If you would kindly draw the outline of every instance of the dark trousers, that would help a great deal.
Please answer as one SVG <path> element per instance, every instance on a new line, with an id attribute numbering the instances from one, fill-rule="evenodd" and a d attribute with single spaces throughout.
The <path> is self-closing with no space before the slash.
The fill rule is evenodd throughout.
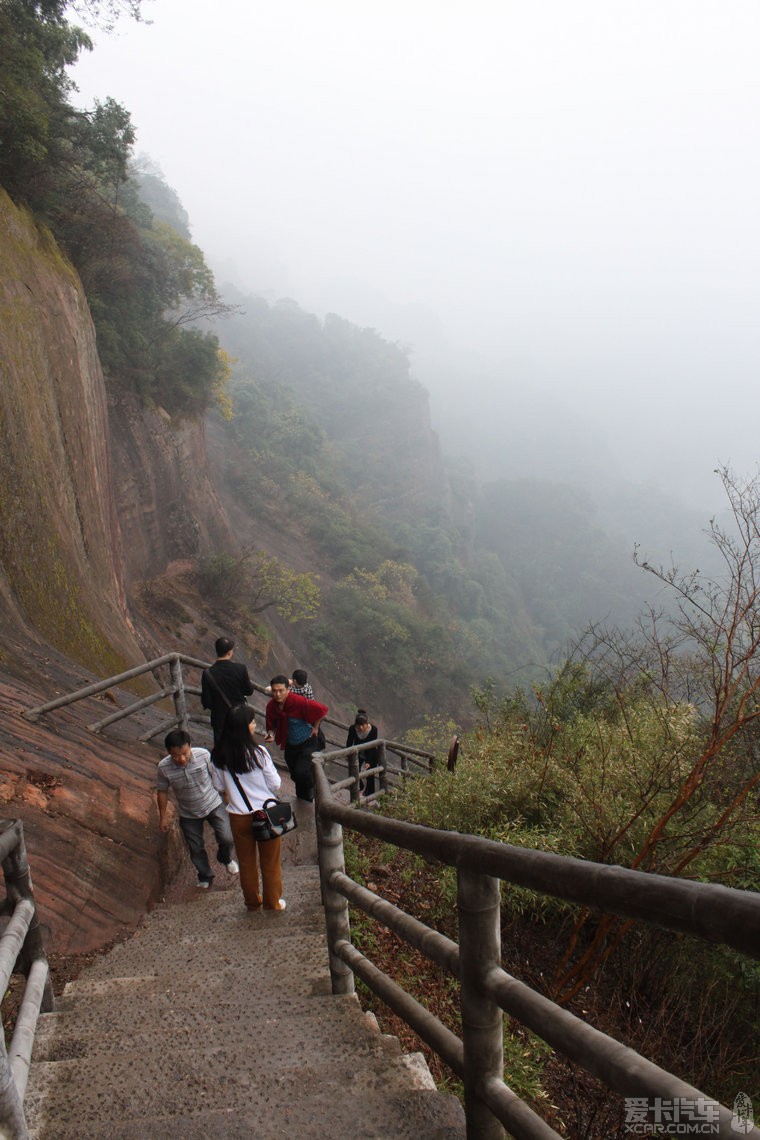
<path id="1" fill-rule="evenodd" d="M 359 787 L 361 794 L 368 796 L 374 795 L 376 790 L 376 778 L 374 775 L 360 780 Z M 369 762 L 362 761 L 360 753 L 361 770 L 376 766 L 376 761 Z"/>
<path id="2" fill-rule="evenodd" d="M 311 737 L 297 745 L 286 745 L 284 752 L 284 757 L 295 786 L 297 798 L 311 802 L 314 798 L 314 781 L 311 757 L 314 752 L 320 750 L 320 743 L 316 737 Z"/>
<path id="3" fill-rule="evenodd" d="M 190 859 L 197 872 L 200 881 L 211 882 L 214 877 L 206 852 L 203 826 L 206 821 L 213 830 L 217 843 L 217 861 L 226 866 L 232 860 L 233 840 L 228 814 L 224 806 L 220 805 L 206 816 L 198 818 L 180 817 L 179 821 L 181 830 L 187 846 Z"/>

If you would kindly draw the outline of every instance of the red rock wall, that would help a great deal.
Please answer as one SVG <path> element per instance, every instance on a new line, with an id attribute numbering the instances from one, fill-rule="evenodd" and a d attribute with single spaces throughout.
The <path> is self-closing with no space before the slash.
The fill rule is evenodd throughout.
<path id="1" fill-rule="evenodd" d="M 43 923 L 51 929 L 53 949 L 59 952 L 93 950 L 136 922 L 160 891 L 178 853 L 178 836 L 159 836 L 153 795 L 158 749 L 135 743 L 136 729 L 125 728 L 123 744 L 93 735 L 85 726 L 103 715 L 103 706 L 94 700 L 54 713 L 35 725 L 21 717 L 24 710 L 145 661 L 125 601 L 122 543 L 113 478 L 106 396 L 89 312 L 78 278 L 49 235 L 0 192 L 0 796 L 0 816 L 24 820 L 34 886 Z M 190 475 L 179 459 L 185 449 L 200 468 L 203 456 L 180 440 L 172 453 L 168 424 L 151 431 L 141 419 L 131 472 L 137 481 L 149 478 L 141 468 L 160 456 L 152 500 L 140 483 L 147 502 L 126 519 L 130 566 L 135 574 L 147 552 L 159 565 L 164 555 L 160 514 L 168 496 L 179 492 Z M 155 685 L 149 677 L 135 684 L 136 694 L 117 693 L 119 704 Z M 203 478 L 197 478 L 196 491 L 205 494 Z"/>
<path id="2" fill-rule="evenodd" d="M 0 624 L 30 625 L 68 656 L 115 673 L 141 657 L 127 613 L 122 576 L 121 538 L 116 513 L 110 465 L 105 389 L 96 350 L 94 331 L 80 281 L 51 238 L 0 190 L 0 368 Z"/>
<path id="3" fill-rule="evenodd" d="M 136 399 L 121 394 L 111 398 L 109 410 L 111 451 L 117 504 L 124 549 L 124 572 L 127 585 L 164 573 L 168 563 L 195 558 L 211 550 L 233 550 L 234 544 L 224 509 L 208 472 L 204 421 L 174 420 L 161 408 L 151 408 L 140 405 Z"/>

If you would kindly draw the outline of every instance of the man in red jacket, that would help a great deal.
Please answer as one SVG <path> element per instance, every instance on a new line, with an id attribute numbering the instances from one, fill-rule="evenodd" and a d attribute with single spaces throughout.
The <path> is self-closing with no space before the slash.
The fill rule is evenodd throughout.
<path id="1" fill-rule="evenodd" d="M 287 766 L 295 785 L 297 798 L 311 802 L 314 798 L 314 785 L 311 759 L 312 753 L 324 746 L 319 729 L 321 721 L 329 711 L 327 706 L 291 692 L 289 679 L 283 675 L 277 675 L 269 682 L 272 698 L 266 706 L 266 743 L 274 740 L 283 751 Z"/>

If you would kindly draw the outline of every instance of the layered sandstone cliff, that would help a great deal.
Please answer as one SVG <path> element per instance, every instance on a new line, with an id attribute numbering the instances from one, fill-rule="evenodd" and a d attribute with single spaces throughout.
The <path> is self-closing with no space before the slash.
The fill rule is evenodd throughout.
<path id="1" fill-rule="evenodd" d="M 203 420 L 176 420 L 160 407 L 148 407 L 129 394 L 111 394 L 109 401 L 110 440 L 116 499 L 123 545 L 123 569 L 127 588 L 138 582 L 164 573 L 168 564 L 179 560 L 195 559 L 211 550 L 231 550 L 234 544 L 225 512 L 209 473 Z"/>
<path id="2" fill-rule="evenodd" d="M 163 570 L 173 551 L 186 548 L 191 535 L 222 542 L 226 534 L 220 509 L 205 474 L 202 427 L 172 425 L 160 411 L 147 412 L 123 403 L 114 409 L 111 424 L 92 322 L 79 279 L 48 233 L 0 193 L 0 815 L 23 819 L 42 921 L 51 929 L 54 950 L 88 950 L 104 943 L 122 928 L 132 926 L 161 889 L 176 849 L 176 839 L 159 835 L 153 797 L 157 748 L 137 744 L 127 730 L 105 741 L 85 727 L 104 713 L 91 702 L 55 712 L 33 725 L 22 716 L 28 708 L 144 661 L 141 635 L 130 618 L 124 583 Z M 137 684 L 137 692 L 156 687 L 150 675 Z M 118 691 L 112 700 L 123 705 L 133 697 Z"/>
<path id="3" fill-rule="evenodd" d="M 112 673 L 140 655 L 127 612 L 123 586 L 121 542 L 112 483 L 105 389 L 96 350 L 94 331 L 80 281 L 51 238 L 0 190 L 0 328 L 2 332 L 0 403 L 0 618 L 5 626 L 30 627 L 72 658 Z"/>

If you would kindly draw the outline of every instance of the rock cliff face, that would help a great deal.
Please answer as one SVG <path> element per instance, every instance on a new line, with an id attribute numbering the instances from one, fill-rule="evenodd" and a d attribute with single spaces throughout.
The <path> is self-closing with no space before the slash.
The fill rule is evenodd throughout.
<path id="1" fill-rule="evenodd" d="M 231 549 L 234 545 L 224 510 L 208 471 L 204 425 L 202 421 L 174 421 L 162 408 L 147 408 L 127 396 L 121 395 L 111 399 L 109 408 L 111 451 L 124 555 L 124 571 L 127 587 L 141 580 L 162 574 L 170 562 L 195 558 L 211 549 Z"/>
<path id="2" fill-rule="evenodd" d="M 104 944 L 121 931 L 134 928 L 183 856 L 178 834 L 159 834 L 153 796 L 157 750 L 129 739 L 126 727 L 121 740 L 96 736 L 86 728 L 87 723 L 113 710 L 113 704 L 90 700 L 48 715 L 34 725 L 21 715 L 31 705 L 50 695 L 51 688 L 66 691 L 89 679 L 65 658 L 27 639 L 22 654 L 4 662 L 0 674 L 0 817 L 23 819 L 35 893 L 42 923 L 49 930 L 51 948 L 62 953 L 90 951 Z M 118 690 L 114 697 L 119 704 L 131 698 Z"/>
<path id="3" fill-rule="evenodd" d="M 105 393 L 91 320 L 78 278 L 47 233 L 39 228 L 0 191 L 0 327 L 2 331 L 2 380 L 0 390 L 0 621 L 17 627 L 31 627 L 68 656 L 114 673 L 139 653 L 127 613 L 122 576 L 121 542 L 112 484 Z"/>
<path id="4" fill-rule="evenodd" d="M 159 835 L 153 798 L 157 749 L 135 743 L 125 730 L 122 742 L 93 735 L 85 725 L 99 718 L 92 702 L 59 711 L 32 725 L 22 717 L 23 710 L 144 661 L 140 636 L 130 619 L 125 588 L 139 577 L 163 571 L 169 558 L 193 552 L 199 542 L 222 544 L 229 541 L 223 513 L 207 476 L 202 427 L 172 425 L 161 411 L 145 412 L 123 400 L 109 411 L 90 316 L 79 280 L 48 233 L 0 192 L 0 730 L 0 814 L 23 818 L 42 921 L 50 927 L 55 950 L 78 951 L 95 948 L 135 922 L 161 888 L 168 869 L 177 856 L 177 839 Z M 117 693 L 117 704 L 131 699 L 128 693 Z"/>

